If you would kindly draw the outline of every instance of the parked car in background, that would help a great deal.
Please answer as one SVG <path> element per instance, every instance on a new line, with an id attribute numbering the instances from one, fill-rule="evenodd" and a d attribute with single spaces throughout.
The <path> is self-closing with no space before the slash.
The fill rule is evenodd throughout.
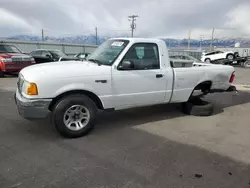
<path id="1" fill-rule="evenodd" d="M 201 61 L 204 62 L 209 62 L 209 63 L 213 61 L 225 59 L 233 60 L 234 58 L 234 52 L 232 51 L 214 51 L 210 52 L 204 53 L 203 54 L 201 58 Z"/>
<path id="2" fill-rule="evenodd" d="M 75 57 L 76 57 L 82 60 L 84 60 L 91 54 L 89 53 L 79 53 L 74 56 Z"/>
<path id="3" fill-rule="evenodd" d="M 55 49 L 39 49 L 31 52 L 30 55 L 35 59 L 36 63 L 44 63 L 58 61 L 66 61 L 75 60 L 79 60 L 79 58 L 75 57 L 70 57 L 66 55 L 66 54 L 59 50 Z"/>
<path id="4" fill-rule="evenodd" d="M 15 46 L 13 45 L 4 44 L 0 44 L 0 77 L 2 77 L 6 74 L 13 73 L 18 73 L 19 71 L 25 67 L 26 67 L 35 63 L 35 62 L 34 58 L 28 55 L 24 54 Z"/>
<path id="5" fill-rule="evenodd" d="M 185 55 L 181 54 L 183 55 L 170 55 L 170 59 L 175 59 L 188 60 L 193 61 L 199 63 L 203 62 L 202 61 L 192 56 L 188 55 Z"/>

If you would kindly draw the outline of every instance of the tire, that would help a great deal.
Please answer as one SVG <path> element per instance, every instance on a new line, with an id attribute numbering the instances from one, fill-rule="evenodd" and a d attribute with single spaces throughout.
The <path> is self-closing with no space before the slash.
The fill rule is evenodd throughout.
<path id="1" fill-rule="evenodd" d="M 0 70 L 0 78 L 4 77 L 4 75 L 3 71 Z"/>
<path id="2" fill-rule="evenodd" d="M 68 138 L 74 138 L 81 137 L 88 134 L 94 127 L 97 112 L 97 108 L 94 102 L 88 97 L 84 95 L 78 94 L 73 94 L 75 95 L 70 95 L 63 98 L 58 101 L 54 107 L 52 111 L 52 120 L 54 124 L 56 129 L 59 133 L 62 136 Z M 86 115 L 83 115 L 83 111 L 84 113 Z M 76 114 L 78 111 L 78 115 Z M 77 124 L 75 123 L 73 122 L 77 122 Z M 84 124 L 83 122 L 84 119 Z M 68 121 L 69 123 L 66 122 Z"/>
<path id="3" fill-rule="evenodd" d="M 232 60 L 234 59 L 234 55 L 232 54 L 228 54 L 226 57 L 227 59 Z"/>
<path id="4" fill-rule="evenodd" d="M 211 59 L 210 58 L 206 58 L 205 61 L 207 63 L 211 63 Z"/>
<path id="5" fill-rule="evenodd" d="M 210 103 L 206 101 L 204 101 L 198 97 L 193 97 L 192 99 L 187 102 L 182 104 L 182 109 L 185 114 L 196 116 L 211 116 L 213 113 L 213 105 Z"/>
<path id="6" fill-rule="evenodd" d="M 250 68 L 250 61 L 248 59 L 247 61 L 243 63 L 244 68 Z"/>

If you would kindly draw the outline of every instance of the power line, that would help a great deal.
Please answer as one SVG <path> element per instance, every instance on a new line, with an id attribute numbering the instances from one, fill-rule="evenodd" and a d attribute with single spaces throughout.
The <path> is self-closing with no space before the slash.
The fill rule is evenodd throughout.
<path id="1" fill-rule="evenodd" d="M 129 21 L 131 21 L 131 26 L 130 24 L 131 32 L 131 37 L 133 37 L 135 28 L 136 28 L 136 23 L 135 22 L 137 17 L 140 17 L 137 15 L 132 15 L 127 17 L 129 18 Z"/>

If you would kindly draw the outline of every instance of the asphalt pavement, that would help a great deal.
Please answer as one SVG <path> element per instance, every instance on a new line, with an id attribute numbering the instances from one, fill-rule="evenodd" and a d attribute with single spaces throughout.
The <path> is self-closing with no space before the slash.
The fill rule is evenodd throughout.
<path id="1" fill-rule="evenodd" d="M 76 139 L 65 139 L 59 136 L 49 120 L 45 120 L 33 122 L 26 120 L 19 116 L 15 106 L 13 97 L 16 78 L 8 78 L 0 79 L 0 188 L 38 188 L 42 187 L 61 188 L 117 188 L 121 187 L 126 188 L 189 188 L 193 187 L 216 188 L 250 188 L 250 127 L 249 123 L 250 101 L 250 93 L 242 90 L 238 93 L 214 94 L 207 97 L 215 106 L 215 114 L 210 117 L 201 117 L 187 116 L 181 113 L 178 105 L 163 105 L 99 114 L 96 128 L 88 136 Z M 246 69 L 239 69 L 237 83 L 248 84 L 249 74 Z"/>

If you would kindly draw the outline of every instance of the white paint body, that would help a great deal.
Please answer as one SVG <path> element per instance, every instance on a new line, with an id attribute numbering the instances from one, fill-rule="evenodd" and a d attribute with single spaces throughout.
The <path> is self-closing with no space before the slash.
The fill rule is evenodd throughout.
<path id="1" fill-rule="evenodd" d="M 205 62 L 207 60 L 205 59 L 210 59 L 212 61 L 223 59 L 226 59 L 229 54 L 234 54 L 234 52 L 232 51 L 213 51 L 215 52 L 210 52 L 202 55 L 201 60 L 201 61 Z"/>
<path id="2" fill-rule="evenodd" d="M 81 90 L 91 92 L 100 98 L 103 105 L 104 109 L 114 108 L 115 109 L 122 109 L 164 103 L 170 103 L 184 102 L 188 100 L 192 92 L 197 85 L 205 81 L 212 81 L 212 89 L 228 89 L 231 84 L 229 82 L 230 77 L 235 69 L 231 66 L 206 64 L 200 63 L 195 63 L 193 67 L 172 68 L 170 64 L 168 53 L 165 42 L 157 39 L 125 38 L 130 41 L 126 48 L 120 54 L 112 66 L 98 65 L 92 62 L 84 61 L 73 61 L 57 62 L 33 65 L 23 69 L 20 73 L 27 81 L 36 83 L 38 88 L 38 96 L 29 96 L 24 93 L 21 94 L 28 99 L 52 99 L 68 91 Z M 160 64 L 160 69 L 148 70 L 140 70 L 120 71 L 116 68 L 130 47 L 134 44 L 142 42 L 149 42 L 157 44 L 159 50 Z M 107 83 L 98 83 L 94 80 L 107 80 Z M 156 78 L 156 74 L 163 74 L 162 78 Z"/>

